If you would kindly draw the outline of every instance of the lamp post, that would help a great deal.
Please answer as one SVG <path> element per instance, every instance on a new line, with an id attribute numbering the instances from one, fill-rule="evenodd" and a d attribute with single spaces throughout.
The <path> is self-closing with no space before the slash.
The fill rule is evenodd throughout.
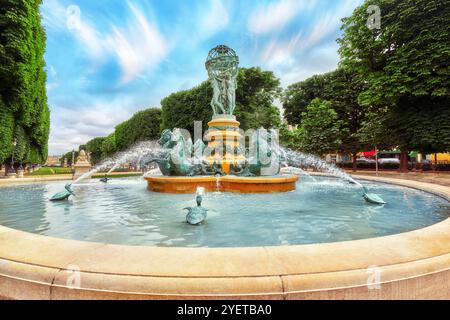
<path id="1" fill-rule="evenodd" d="M 375 158 L 376 164 L 375 162 L 376 168 L 376 174 L 378 177 L 378 153 L 377 146 L 375 146 Z"/>
<path id="2" fill-rule="evenodd" d="M 14 164 L 14 158 L 15 150 L 17 145 L 17 141 L 15 137 L 12 143 L 13 149 L 11 160 L 11 166 L 10 171 L 11 173 L 15 173 Z"/>
<path id="3" fill-rule="evenodd" d="M 15 137 L 12 143 L 13 149 L 11 159 L 11 163 L 10 167 L 8 171 L 8 176 L 13 177 L 15 177 L 16 173 L 15 174 L 14 163 L 14 158 L 15 150 L 17 145 L 17 141 Z"/>

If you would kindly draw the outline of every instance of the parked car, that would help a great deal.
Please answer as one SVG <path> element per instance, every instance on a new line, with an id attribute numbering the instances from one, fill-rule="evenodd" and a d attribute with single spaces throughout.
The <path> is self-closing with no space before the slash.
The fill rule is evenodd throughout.
<path id="1" fill-rule="evenodd" d="M 356 160 L 358 164 L 359 163 L 373 163 L 377 162 L 373 159 L 362 157 L 361 157 Z"/>
<path id="2" fill-rule="evenodd" d="M 378 163 L 381 164 L 400 164 L 400 159 L 396 158 L 380 158 L 379 160 L 378 158 Z"/>

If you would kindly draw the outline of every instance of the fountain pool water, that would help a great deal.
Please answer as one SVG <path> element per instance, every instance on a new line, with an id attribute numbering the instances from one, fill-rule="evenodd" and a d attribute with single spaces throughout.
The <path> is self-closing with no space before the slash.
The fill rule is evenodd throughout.
<path id="1" fill-rule="evenodd" d="M 372 182 L 364 184 L 386 199 L 387 204 L 382 206 L 361 202 L 360 187 L 335 178 L 327 177 L 316 177 L 316 182 L 305 180 L 297 183 L 296 190 L 283 193 L 267 194 L 205 193 L 202 204 L 208 209 L 208 219 L 198 226 L 187 225 L 183 208 L 196 205 L 192 194 L 170 194 L 149 192 L 143 187 L 143 178 L 114 179 L 108 184 L 93 181 L 77 184 L 75 196 L 64 202 L 48 202 L 49 198 L 64 187 L 64 182 L 56 182 L 0 187 L 0 225 L 38 234 L 71 239 L 120 244 L 189 247 L 224 247 L 269 246 L 330 242 L 368 238 L 399 233 L 422 228 L 450 217 L 450 205 L 448 201 L 434 195 L 414 189 Z"/>

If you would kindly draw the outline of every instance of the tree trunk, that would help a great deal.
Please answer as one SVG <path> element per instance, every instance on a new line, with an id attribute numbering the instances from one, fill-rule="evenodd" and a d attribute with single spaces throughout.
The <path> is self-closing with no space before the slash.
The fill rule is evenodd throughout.
<path id="1" fill-rule="evenodd" d="M 356 157 L 357 153 L 355 152 L 353 153 L 352 154 L 352 168 L 353 172 L 356 172 L 357 170 L 357 161 Z"/>
<path id="2" fill-rule="evenodd" d="M 434 172 L 435 171 L 437 170 L 437 153 L 434 153 L 434 161 L 432 167 Z"/>
<path id="3" fill-rule="evenodd" d="M 403 173 L 404 173 L 408 172 L 408 156 L 407 149 L 401 149 L 400 160 L 400 166 L 399 171 Z"/>

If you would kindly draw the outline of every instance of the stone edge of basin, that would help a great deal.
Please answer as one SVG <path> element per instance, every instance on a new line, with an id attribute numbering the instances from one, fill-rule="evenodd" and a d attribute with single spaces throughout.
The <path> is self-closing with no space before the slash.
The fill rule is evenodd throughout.
<path id="1" fill-rule="evenodd" d="M 391 299 L 450 299 L 450 218 L 429 227 L 395 235 L 359 240 L 319 244 L 266 247 L 234 248 L 170 248 L 114 245 L 61 239 L 32 234 L 0 226 L 0 297 L 16 299 L 202 299 L 226 298 L 271 299 L 370 299 L 374 298 Z M 450 187 L 408 180 L 365 176 L 358 176 L 359 179 L 390 183 L 423 190 L 450 199 Z"/>

